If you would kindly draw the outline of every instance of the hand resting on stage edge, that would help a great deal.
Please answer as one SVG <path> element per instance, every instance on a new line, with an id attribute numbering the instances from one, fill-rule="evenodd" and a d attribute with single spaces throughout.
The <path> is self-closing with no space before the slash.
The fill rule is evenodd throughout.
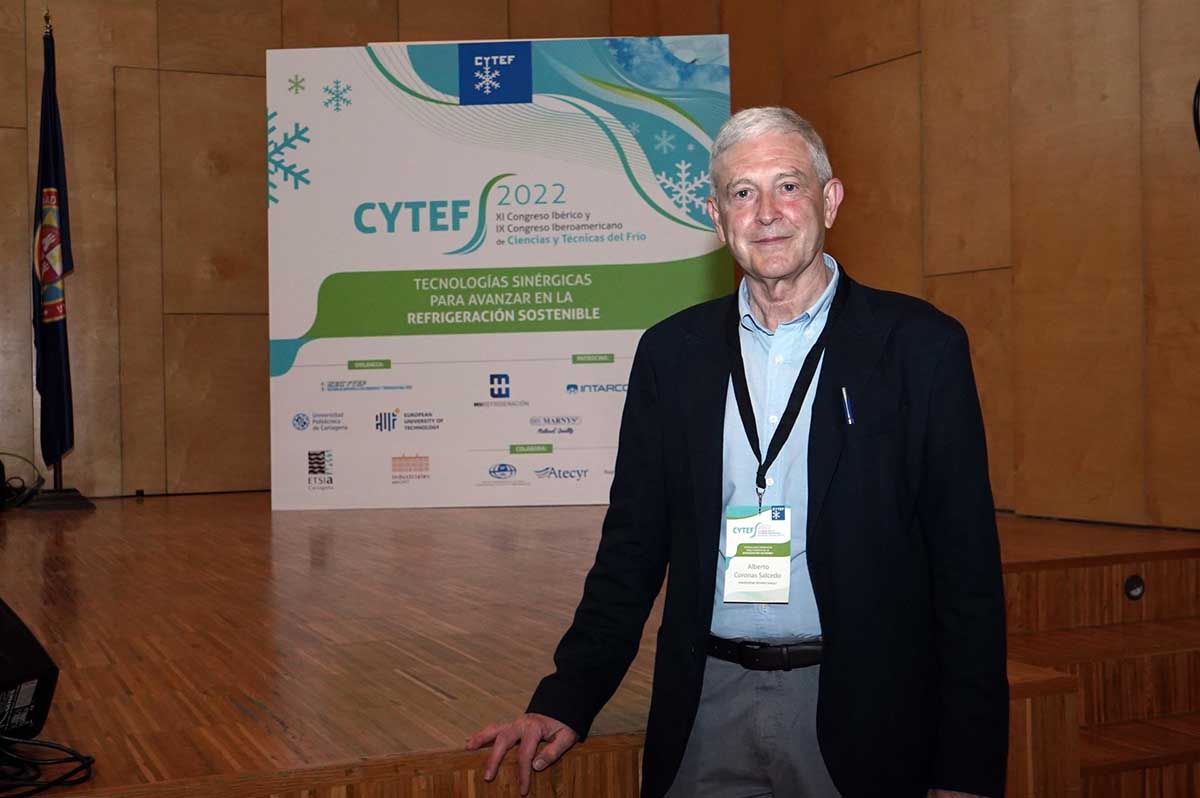
<path id="1" fill-rule="evenodd" d="M 509 722 L 490 724 L 469 737 L 466 744 L 467 750 L 477 750 L 491 743 L 492 749 L 485 768 L 484 779 L 489 782 L 494 779 L 503 760 L 509 749 L 519 745 L 517 762 L 518 768 L 520 795 L 528 795 L 532 770 L 541 771 L 553 764 L 579 740 L 577 733 L 560 721 L 544 715 L 527 713 Z"/>

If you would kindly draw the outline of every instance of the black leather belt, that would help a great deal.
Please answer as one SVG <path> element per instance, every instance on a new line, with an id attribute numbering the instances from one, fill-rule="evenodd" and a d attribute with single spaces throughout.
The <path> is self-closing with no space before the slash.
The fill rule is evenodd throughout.
<path id="1" fill-rule="evenodd" d="M 729 640 L 710 635 L 708 639 L 707 650 L 708 655 L 733 663 L 752 670 L 787 670 L 815 666 L 822 661 L 823 645 L 820 640 L 775 645 L 741 640 Z"/>

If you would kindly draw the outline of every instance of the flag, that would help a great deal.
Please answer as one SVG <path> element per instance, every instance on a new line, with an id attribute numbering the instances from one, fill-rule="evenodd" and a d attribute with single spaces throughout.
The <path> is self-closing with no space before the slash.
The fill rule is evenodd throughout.
<path id="1" fill-rule="evenodd" d="M 36 387 L 41 399 L 41 443 L 43 460 L 48 464 L 57 466 L 74 444 L 73 414 L 64 286 L 64 277 L 73 271 L 64 151 L 55 82 L 55 60 L 53 35 L 48 25 L 43 37 L 44 59 L 38 170 L 33 222 L 32 283 L 36 379 Z"/>

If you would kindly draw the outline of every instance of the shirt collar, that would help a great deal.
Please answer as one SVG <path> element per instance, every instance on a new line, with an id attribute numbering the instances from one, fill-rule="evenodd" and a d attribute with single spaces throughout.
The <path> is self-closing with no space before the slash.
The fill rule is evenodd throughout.
<path id="1" fill-rule="evenodd" d="M 799 323 L 806 324 L 828 310 L 836 291 L 840 269 L 835 259 L 827 253 L 822 253 L 824 266 L 829 270 L 831 277 L 827 287 L 811 307 L 800 315 L 780 325 L 780 327 Z M 751 312 L 746 281 L 743 279 L 738 291 L 738 304 L 742 327 L 753 332 L 756 331 L 768 335 L 774 334 L 760 325 Z"/>

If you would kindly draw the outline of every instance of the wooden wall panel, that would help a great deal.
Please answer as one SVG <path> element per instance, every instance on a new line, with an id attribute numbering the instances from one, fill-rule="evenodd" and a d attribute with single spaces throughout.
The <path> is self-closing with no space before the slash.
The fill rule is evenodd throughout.
<path id="1" fill-rule="evenodd" d="M 863 68 L 915 53 L 920 49 L 919 32 L 918 0 L 841 0 L 841 2 L 820 4 L 822 13 L 822 26 L 821 35 L 827 39 L 829 56 L 826 73 L 832 76 Z"/>
<path id="2" fill-rule="evenodd" d="M 267 310 L 267 222 L 264 171 L 265 82 L 251 77 L 165 72 L 161 75 L 163 239 L 163 273 L 165 313 L 261 313 Z M 219 117 L 221 125 L 211 123 Z"/>
<path id="3" fill-rule="evenodd" d="M 610 36 L 611 29 L 609 0 L 565 0 L 549 3 L 544 0 L 509 0 L 509 33 L 514 38 Z"/>
<path id="4" fill-rule="evenodd" d="M 1013 505 L 1013 452 L 1015 440 L 1013 378 L 1012 272 L 1009 268 L 925 278 L 925 294 L 931 302 L 963 323 L 969 333 L 972 359 L 986 428 L 990 475 L 995 503 L 998 508 L 1011 509 Z"/>
<path id="5" fill-rule="evenodd" d="M 743 108 L 758 106 L 777 106 L 783 102 L 783 0 L 739 0 L 739 2 L 723 2 L 721 6 L 721 30 L 729 35 L 730 59 L 731 107 L 734 112 Z"/>
<path id="6" fill-rule="evenodd" d="M 782 13 L 782 34 L 786 42 L 804 42 L 803 46 L 788 48 L 785 57 L 781 48 L 780 57 L 782 64 L 782 104 L 793 109 L 812 123 L 823 137 L 827 132 L 829 121 L 829 82 L 827 72 L 827 40 L 821 33 L 821 14 L 819 4 L 808 2 L 784 2 Z"/>
<path id="7" fill-rule="evenodd" d="M 405 41 L 507 38 L 509 29 L 509 10 L 507 0 L 447 0 L 435 3 L 413 3 L 406 0 L 398 0 L 398 40 Z"/>
<path id="8" fill-rule="evenodd" d="M 919 57 L 914 56 L 841 77 L 830 82 L 830 128 L 826 138 L 834 173 L 846 183 L 845 198 L 829 240 L 829 251 L 844 264 L 849 274 L 871 286 L 922 295 L 921 237 Z"/>
<path id="9" fill-rule="evenodd" d="M 397 0 L 357 0 L 353 3 L 346 3 L 341 0 L 282 0 L 282 47 L 297 48 L 364 45 L 370 42 L 397 40 Z"/>
<path id="10" fill-rule="evenodd" d="M 611 0 L 611 14 L 612 36 L 639 36 L 700 34 L 715 33 L 720 31 L 720 0 Z"/>
<path id="11" fill-rule="evenodd" d="M 117 231 L 118 247 L 122 471 L 121 492 L 128 495 L 140 490 L 150 493 L 165 492 L 163 349 L 162 224 L 159 129 L 159 73 L 155 70 L 119 68 L 115 72 L 115 106 L 117 174 Z"/>
<path id="12" fill-rule="evenodd" d="M 263 315 L 168 315 L 165 320 L 166 431 L 167 491 L 177 493 L 267 489 L 269 484 L 268 337 L 267 316 Z"/>
<path id="13" fill-rule="evenodd" d="M 31 283 L 29 197 L 27 190 L 26 130 L 20 129 L 0 129 L 0 285 L 5 286 L 0 292 L 0 451 L 10 451 L 30 459 L 34 456 L 32 402 L 33 386 L 31 352 L 32 340 L 30 287 Z M 14 461 L 5 459 L 6 468 L 25 477 L 32 475 L 23 468 L 16 470 Z"/>
<path id="14" fill-rule="evenodd" d="M 162 0 L 159 5 L 159 50 L 162 69 L 183 70 L 242 75 L 265 76 L 265 50 L 280 47 L 282 42 L 281 0 Z"/>
<path id="15" fill-rule="evenodd" d="M 1192 0 L 1147 0 L 1141 4 L 1141 48 L 1143 210 L 1147 305 L 1146 399 L 1147 437 L 1147 489 L 1152 523 L 1200 528 L 1200 353 L 1200 274 L 1196 267 L 1200 257 L 1200 155 L 1187 111 L 1200 71 L 1200 4 Z"/>
<path id="16" fill-rule="evenodd" d="M 75 449 L 64 458 L 65 484 L 93 496 L 116 495 L 121 489 L 121 423 L 118 344 L 115 173 L 114 66 L 156 66 L 156 3 L 152 0 L 78 0 L 54 5 L 58 100 L 62 117 L 70 199 L 72 245 L 76 268 L 65 284 L 74 400 Z M 41 43 L 43 3 L 27 1 L 26 20 L 28 87 L 29 194 L 36 176 L 43 57 Z M 38 436 L 38 402 L 34 400 L 35 440 Z"/>
<path id="17" fill-rule="evenodd" d="M 1017 384 L 1017 442 L 1016 509 L 1027 514 L 1141 523 L 1148 521 L 1144 487 L 1143 293 L 1139 150 L 1139 64 L 1138 3 L 1134 0 L 1011 0 L 1011 109 Z"/>
<path id="18" fill-rule="evenodd" d="M 924 273 L 941 274 L 1010 265 L 1010 167 L 1008 103 L 1009 84 L 1007 0 L 976 0 L 967 4 L 953 0 L 925 0 L 921 4 L 921 127 L 924 216 Z"/>
<path id="19" fill-rule="evenodd" d="M 0 127 L 17 127 L 24 128 L 26 123 L 25 24 L 24 18 L 25 0 L 0 0 Z"/>

